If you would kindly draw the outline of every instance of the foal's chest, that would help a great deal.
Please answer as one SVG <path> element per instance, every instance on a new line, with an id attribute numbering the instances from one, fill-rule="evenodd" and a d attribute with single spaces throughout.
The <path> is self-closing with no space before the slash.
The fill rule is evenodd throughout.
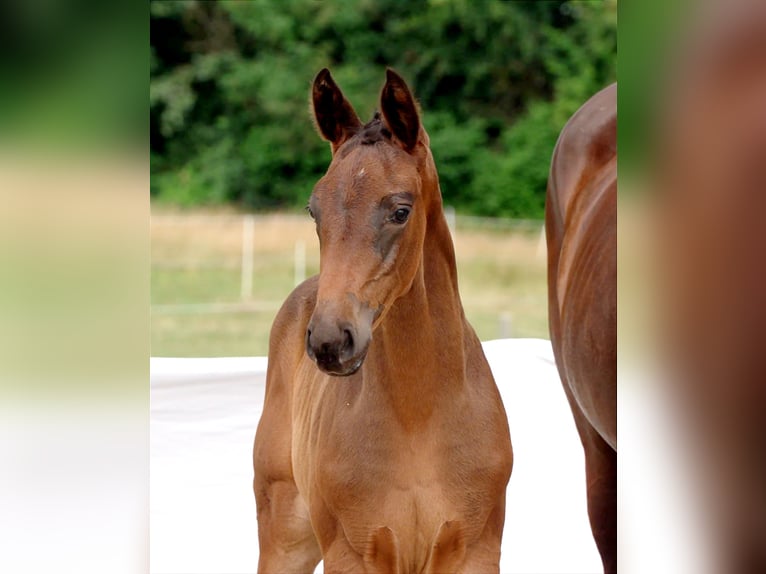
<path id="1" fill-rule="evenodd" d="M 375 410 L 357 400 L 319 392 L 311 398 L 323 405 L 303 403 L 297 412 L 304 419 L 295 421 L 293 461 L 299 486 L 312 510 L 313 516 L 337 521 L 353 549 L 362 554 L 372 531 L 382 526 L 390 528 L 396 536 L 404 560 L 414 565 L 425 561 L 440 526 L 446 521 L 459 521 L 467 542 L 478 538 L 507 481 L 507 469 L 502 457 L 493 456 L 490 448 L 482 449 L 481 442 L 492 443 L 486 419 L 466 405 L 446 413 L 434 414 L 430 420 L 416 428 L 408 428 L 380 403 Z"/>

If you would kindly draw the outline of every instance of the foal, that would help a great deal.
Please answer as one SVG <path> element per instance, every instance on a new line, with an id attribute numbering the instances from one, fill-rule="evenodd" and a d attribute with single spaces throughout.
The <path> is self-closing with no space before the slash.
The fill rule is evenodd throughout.
<path id="1" fill-rule="evenodd" d="M 512 468 L 512 452 L 506 413 L 477 336 L 465 318 L 459 296 L 453 245 L 443 212 L 437 173 L 415 102 L 404 80 L 390 69 L 380 97 L 380 113 L 364 126 L 325 68 L 314 79 L 312 93 L 313 111 L 320 134 L 331 143 L 332 159 L 328 171 L 316 184 L 308 206 L 320 240 L 320 273 L 295 289 L 281 308 L 272 326 L 264 408 L 254 443 L 254 489 L 257 506 L 260 549 L 259 573 L 311 572 L 322 558 L 325 572 L 433 573 L 438 572 L 498 572 L 505 507 L 505 492 Z"/>

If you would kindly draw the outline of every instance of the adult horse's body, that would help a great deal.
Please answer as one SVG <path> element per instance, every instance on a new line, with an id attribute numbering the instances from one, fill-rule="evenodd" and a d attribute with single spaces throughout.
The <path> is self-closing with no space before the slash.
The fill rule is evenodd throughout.
<path id="1" fill-rule="evenodd" d="M 548 184 L 546 208 L 546 230 L 548 251 L 549 326 L 556 362 L 585 452 L 588 509 L 592 530 L 606 572 L 615 572 L 617 567 L 616 484 L 617 458 L 616 387 L 616 209 L 617 171 L 616 126 L 617 118 L 616 85 L 611 85 L 595 95 L 576 112 L 564 127 L 554 150 Z"/>
<path id="2" fill-rule="evenodd" d="M 681 435 L 694 484 L 696 509 L 708 522 L 702 529 L 713 572 L 742 573 L 766 573 L 766 363 L 765 358 L 766 320 L 766 106 L 766 3 L 742 1 L 722 3 L 700 3 L 670 68 L 662 75 L 672 80 L 659 91 L 662 114 L 658 119 L 654 166 L 659 167 L 656 198 L 660 224 L 656 228 L 660 249 L 655 252 L 662 332 L 658 333 L 677 428 Z"/>
<path id="3" fill-rule="evenodd" d="M 326 572 L 497 572 L 505 510 L 505 491 L 512 467 L 511 443 L 505 411 L 478 339 L 465 318 L 459 298 L 453 246 L 443 212 L 437 174 L 415 103 L 404 81 L 389 69 L 381 97 L 381 113 L 364 126 L 327 71 L 323 69 L 313 82 L 313 108 L 319 131 L 331 144 L 333 158 L 327 173 L 315 186 L 309 205 L 320 240 L 320 274 L 297 287 L 283 305 L 272 327 L 264 409 L 254 443 L 254 487 L 257 506 L 260 548 L 259 573 L 311 572 L 321 558 Z"/>

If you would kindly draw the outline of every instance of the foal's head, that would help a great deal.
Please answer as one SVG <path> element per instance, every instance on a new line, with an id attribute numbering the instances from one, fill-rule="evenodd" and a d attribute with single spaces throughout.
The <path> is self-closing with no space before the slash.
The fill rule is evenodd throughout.
<path id="1" fill-rule="evenodd" d="M 313 109 L 319 132 L 331 144 L 332 160 L 327 172 L 315 185 L 308 208 L 315 221 L 320 242 L 320 274 L 316 306 L 306 333 L 306 351 L 322 371 L 335 375 L 351 375 L 362 365 L 372 336 L 372 331 L 398 298 L 409 291 L 420 268 L 428 214 L 441 207 L 437 176 L 428 145 L 428 137 L 421 125 L 415 101 L 403 79 L 390 69 L 380 97 L 380 110 L 369 123 L 363 125 L 327 70 L 323 69 L 315 78 L 312 91 Z"/>

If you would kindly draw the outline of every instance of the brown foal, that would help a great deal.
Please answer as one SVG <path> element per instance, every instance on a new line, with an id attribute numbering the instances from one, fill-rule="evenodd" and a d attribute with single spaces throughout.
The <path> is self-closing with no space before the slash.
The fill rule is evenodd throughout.
<path id="1" fill-rule="evenodd" d="M 257 503 L 261 573 L 311 572 L 321 559 L 327 573 L 384 573 L 498 572 L 505 507 L 505 493 L 512 466 L 512 451 L 506 413 L 477 336 L 465 318 L 458 291 L 454 249 L 443 211 L 437 172 L 413 96 L 402 78 L 389 69 L 380 98 L 380 113 L 364 126 L 325 68 L 315 78 L 312 91 L 313 109 L 319 132 L 331 144 L 332 160 L 326 174 L 317 182 L 308 205 L 320 240 L 320 274 L 297 287 L 282 306 L 272 326 L 264 408 L 254 443 L 254 490 Z"/>

